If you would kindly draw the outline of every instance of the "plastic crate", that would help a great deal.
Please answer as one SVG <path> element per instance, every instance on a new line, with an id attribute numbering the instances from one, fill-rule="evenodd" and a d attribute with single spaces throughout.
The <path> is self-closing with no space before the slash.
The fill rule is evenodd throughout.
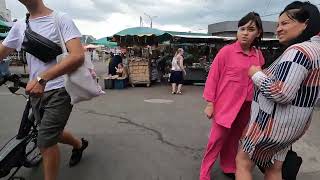
<path id="1" fill-rule="evenodd" d="M 117 89 L 123 89 L 127 87 L 127 79 L 115 79 L 114 82 L 114 88 Z"/>
<path id="2" fill-rule="evenodd" d="M 105 89 L 114 89 L 114 79 L 104 79 L 104 85 Z"/>

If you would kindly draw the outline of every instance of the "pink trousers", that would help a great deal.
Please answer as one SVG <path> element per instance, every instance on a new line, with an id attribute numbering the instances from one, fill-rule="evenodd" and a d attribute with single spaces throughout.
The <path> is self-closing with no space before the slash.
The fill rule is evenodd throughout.
<path id="1" fill-rule="evenodd" d="M 211 170 L 219 154 L 220 154 L 220 167 L 224 173 L 235 173 L 236 169 L 236 165 L 235 160 L 237 153 L 240 139 L 243 132 L 249 120 L 250 116 L 251 103 L 247 102 L 242 105 L 242 106 L 236 118 L 231 127 L 232 128 L 227 128 L 218 124 L 213 121 L 207 146 L 204 155 L 201 166 L 200 173 L 200 180 L 210 180 L 210 176 Z"/>

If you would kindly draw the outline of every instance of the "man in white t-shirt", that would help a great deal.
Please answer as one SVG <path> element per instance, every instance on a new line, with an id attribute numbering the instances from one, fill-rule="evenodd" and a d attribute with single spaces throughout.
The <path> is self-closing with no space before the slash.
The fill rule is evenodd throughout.
<path id="1" fill-rule="evenodd" d="M 59 63 L 54 59 L 46 64 L 32 55 L 27 53 L 27 59 L 30 75 L 30 79 L 25 90 L 30 96 L 30 100 L 35 118 L 40 124 L 37 143 L 43 157 L 44 172 L 45 180 L 56 180 L 58 173 L 60 156 L 58 142 L 73 146 L 72 154 L 69 165 L 73 166 L 80 162 L 84 150 L 88 146 L 88 142 L 82 138 L 81 140 L 76 138 L 70 133 L 64 130 L 66 124 L 72 109 L 70 102 L 70 97 L 64 87 L 64 79 L 62 75 L 70 73 L 83 64 L 84 60 L 84 52 L 80 40 L 81 34 L 70 17 L 65 14 L 57 13 L 45 6 L 42 0 L 19 0 L 27 9 L 30 14 L 29 23 L 30 27 L 33 31 L 54 42 L 59 44 L 59 34 L 57 28 L 60 28 L 68 50 L 69 54 Z M 15 22 L 7 37 L 0 45 L 0 62 L 16 49 L 20 51 L 24 37 L 24 32 L 26 28 L 25 20 Z M 59 23 L 55 23 L 55 18 L 57 18 Z"/>

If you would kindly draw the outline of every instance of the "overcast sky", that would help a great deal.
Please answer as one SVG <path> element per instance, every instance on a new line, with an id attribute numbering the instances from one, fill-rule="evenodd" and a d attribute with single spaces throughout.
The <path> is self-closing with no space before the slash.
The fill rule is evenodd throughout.
<path id="1" fill-rule="evenodd" d="M 72 17 L 82 34 L 87 34 L 99 38 L 112 35 L 128 27 L 136 27 L 140 25 L 140 16 L 142 16 L 144 22 L 144 26 L 150 26 L 150 20 L 145 14 L 156 17 L 153 18 L 153 27 L 163 30 L 183 31 L 202 32 L 207 32 L 207 26 L 212 23 L 230 20 L 238 20 L 247 13 L 251 11 L 256 11 L 262 16 L 280 12 L 283 8 L 294 0 L 155 0 L 67 0 L 43 0 L 50 8 L 67 13 Z M 7 4 L 7 8 L 11 10 L 12 18 L 23 18 L 27 10 L 16 0 L 6 0 Z M 263 20 L 277 21 L 277 15 L 263 17 Z M 315 4 L 320 4 L 320 0 L 309 0 Z"/>

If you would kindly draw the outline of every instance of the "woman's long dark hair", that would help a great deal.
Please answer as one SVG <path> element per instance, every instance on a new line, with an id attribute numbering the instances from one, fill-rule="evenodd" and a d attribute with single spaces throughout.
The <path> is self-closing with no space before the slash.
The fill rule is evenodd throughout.
<path id="1" fill-rule="evenodd" d="M 238 28 L 245 25 L 250 22 L 256 23 L 255 24 L 257 28 L 260 33 L 260 36 L 255 39 L 251 46 L 257 46 L 261 43 L 264 31 L 263 32 L 263 27 L 261 19 L 259 14 L 255 12 L 250 12 L 242 18 L 240 20 L 238 23 Z"/>
<path id="2" fill-rule="evenodd" d="M 295 44 L 310 40 L 310 38 L 316 35 L 320 32 L 320 14 L 318 8 L 314 5 L 309 2 L 294 1 L 285 7 L 285 8 L 280 14 L 280 16 L 285 13 L 287 14 L 289 18 L 295 21 L 302 23 L 306 23 L 307 25 L 305 30 L 296 38 L 290 41 L 286 47 Z"/>

